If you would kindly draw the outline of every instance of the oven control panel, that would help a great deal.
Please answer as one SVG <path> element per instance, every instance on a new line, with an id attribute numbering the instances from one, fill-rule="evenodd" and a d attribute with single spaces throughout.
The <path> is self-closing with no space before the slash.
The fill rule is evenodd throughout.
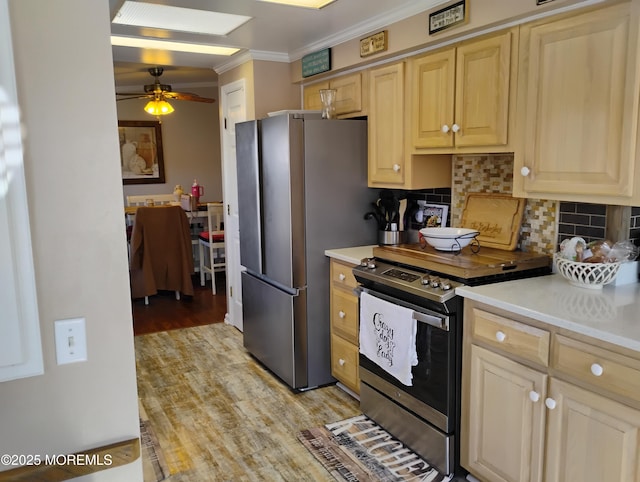
<path id="1" fill-rule="evenodd" d="M 415 295 L 439 302 L 443 302 L 455 296 L 455 288 L 464 284 L 450 280 L 440 273 L 413 270 L 389 264 L 374 258 L 366 258 L 361 261 L 360 266 L 354 268 L 354 276 L 409 292 Z"/>

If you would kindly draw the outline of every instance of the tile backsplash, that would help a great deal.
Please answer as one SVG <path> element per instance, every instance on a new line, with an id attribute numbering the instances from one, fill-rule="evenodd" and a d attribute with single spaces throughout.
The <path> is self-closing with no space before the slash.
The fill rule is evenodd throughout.
<path id="1" fill-rule="evenodd" d="M 532 199 L 526 200 L 517 249 L 551 255 L 557 251 L 559 244 L 563 239 L 579 235 L 588 241 L 604 239 L 607 226 L 607 206 L 600 204 L 579 203 Z M 430 203 L 450 205 L 448 226 L 459 226 L 465 201 L 466 194 L 474 192 L 513 193 L 513 154 L 506 154 L 493 154 L 452 156 L 453 181 L 451 189 L 435 189 L 409 192 L 408 197 L 413 200 L 423 199 Z M 640 207 L 632 207 L 631 212 L 629 238 L 640 247 Z"/>

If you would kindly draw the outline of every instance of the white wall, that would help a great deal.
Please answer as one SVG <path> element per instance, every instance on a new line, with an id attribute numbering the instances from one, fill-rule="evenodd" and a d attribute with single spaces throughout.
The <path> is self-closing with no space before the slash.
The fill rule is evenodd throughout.
<path id="1" fill-rule="evenodd" d="M 217 99 L 213 104 L 187 101 L 170 101 L 174 107 L 174 112 L 161 118 L 161 125 L 166 183 L 160 184 L 124 185 L 124 195 L 153 194 L 172 194 L 175 184 L 181 184 L 187 193 L 195 177 L 205 190 L 200 202 L 213 201 L 222 201 L 221 157 L 218 114 L 219 106 L 217 87 L 203 88 L 185 87 L 173 85 L 174 90 L 194 93 L 204 97 Z M 136 121 L 140 120 L 155 121 L 157 118 L 148 114 L 142 110 L 148 99 L 117 101 L 117 114 L 119 120 Z"/>
<path id="2" fill-rule="evenodd" d="M 118 157 L 117 122 L 109 30 L 108 2 L 101 0 L 68 0 L 52 2 L 39 0 L 9 0 L 15 60 L 18 96 L 26 129 L 25 166 L 45 375 L 0 383 L 0 453 L 21 454 L 60 454 L 76 452 L 139 436 L 136 379 L 121 178 Z M 55 319 L 86 317 L 88 362 L 60 366 L 56 364 L 53 327 Z M 101 472 L 91 480 L 142 480 L 140 460 L 124 467 Z"/>

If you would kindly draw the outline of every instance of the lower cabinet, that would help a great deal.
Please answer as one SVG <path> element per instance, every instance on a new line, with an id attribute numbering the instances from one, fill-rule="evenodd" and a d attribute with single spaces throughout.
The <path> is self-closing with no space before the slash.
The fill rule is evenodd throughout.
<path id="1" fill-rule="evenodd" d="M 355 265 L 332 259 L 331 264 L 331 288 L 330 293 L 331 315 L 330 319 L 331 327 L 331 359 L 332 375 L 340 382 L 358 395 L 360 391 L 359 363 L 359 323 L 358 298 L 353 290 L 357 287 L 357 283 L 352 273 L 352 269 Z"/>
<path id="2" fill-rule="evenodd" d="M 467 442 L 468 454 L 466 468 L 475 475 L 494 482 L 537 481 L 541 480 L 545 414 L 543 403 L 539 402 L 545 398 L 547 375 L 510 360 L 505 357 L 475 345 L 471 345 L 471 362 L 469 394 L 469 425 Z"/>
<path id="3" fill-rule="evenodd" d="M 634 384 L 640 379 L 640 356 L 612 346 L 603 348 L 601 342 L 571 333 L 520 317 L 516 320 L 507 313 L 497 313 L 490 307 L 466 300 L 465 304 L 466 328 L 463 350 L 462 424 L 461 437 L 462 465 L 478 479 L 488 482 L 570 482 L 606 482 L 640 481 L 640 392 L 631 390 L 626 380 Z"/>

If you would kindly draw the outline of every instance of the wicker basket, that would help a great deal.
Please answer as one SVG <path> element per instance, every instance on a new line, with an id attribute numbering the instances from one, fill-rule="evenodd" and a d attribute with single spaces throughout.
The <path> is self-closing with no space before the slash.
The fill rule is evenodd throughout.
<path id="1" fill-rule="evenodd" d="M 554 261 L 558 272 L 574 286 L 592 289 L 602 289 L 603 285 L 607 284 L 613 281 L 617 275 L 621 263 L 617 262 L 609 263 L 585 263 L 572 261 L 561 257 L 557 252 L 554 256 Z"/>

